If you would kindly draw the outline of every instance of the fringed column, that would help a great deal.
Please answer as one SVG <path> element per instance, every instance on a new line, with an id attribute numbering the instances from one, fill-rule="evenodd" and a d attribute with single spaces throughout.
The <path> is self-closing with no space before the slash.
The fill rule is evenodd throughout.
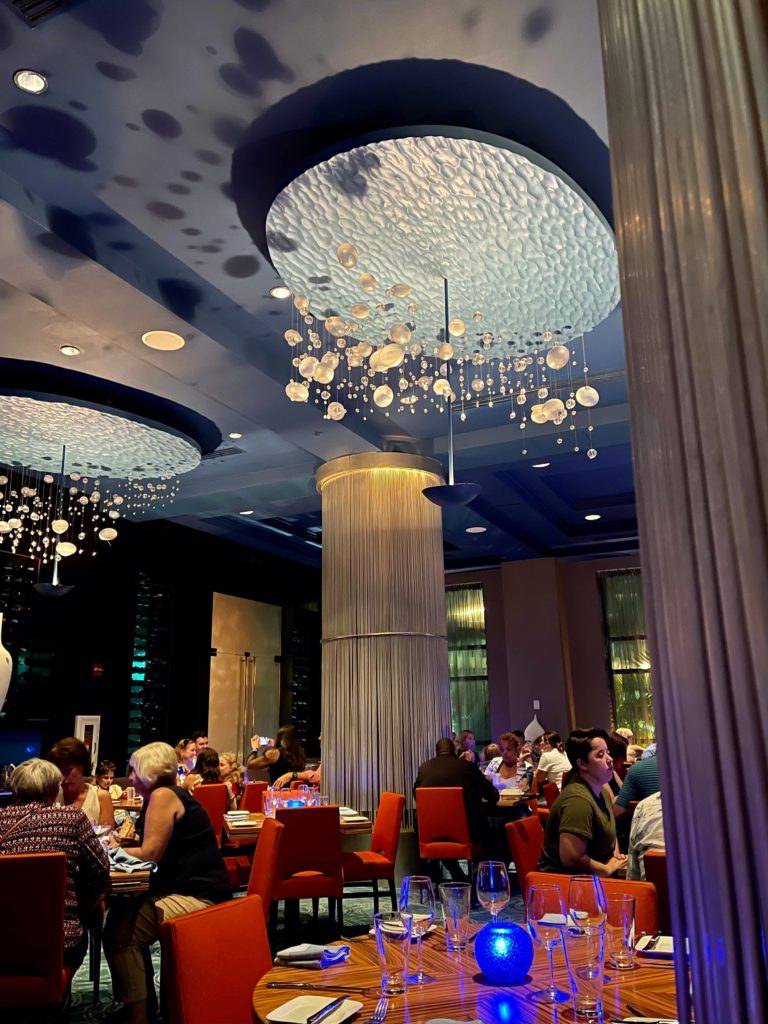
<path id="1" fill-rule="evenodd" d="M 433 754 L 435 739 L 450 734 L 450 704 L 445 605 L 441 511 L 421 494 L 424 487 L 443 483 L 442 468 L 437 461 L 407 454 L 379 453 L 341 457 L 324 465 L 316 476 L 322 499 L 323 527 L 323 643 L 322 746 L 323 788 L 337 801 L 372 815 L 383 790 L 405 793 L 408 807 L 412 805 L 411 789 L 419 763 Z"/>
<path id="2" fill-rule="evenodd" d="M 676 945 L 679 1020 L 690 1020 L 684 937 L 688 939 L 696 1024 L 723 1024 L 727 1021 L 768 1021 L 766 950 L 768 923 L 768 509 L 768 29 L 765 0 L 600 0 L 616 225 L 621 275 L 634 458 L 658 727 L 664 818 Z"/>

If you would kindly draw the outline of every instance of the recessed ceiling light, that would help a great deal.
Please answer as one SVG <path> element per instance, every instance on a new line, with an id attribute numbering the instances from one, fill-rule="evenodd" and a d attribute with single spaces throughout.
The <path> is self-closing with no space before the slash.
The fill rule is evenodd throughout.
<path id="1" fill-rule="evenodd" d="M 228 435 L 229 438 L 233 440 L 238 440 L 242 438 L 242 433 L 238 432 L 230 432 Z"/>
<path id="2" fill-rule="evenodd" d="M 532 464 L 532 468 L 541 469 L 549 467 L 552 464 L 549 462 L 540 462 L 538 463 Z"/>
<path id="3" fill-rule="evenodd" d="M 152 330 L 143 334 L 141 339 L 144 344 L 153 349 L 163 351 L 174 351 L 183 348 L 185 344 L 185 339 L 180 335 L 174 332 L 163 330 Z"/>
<path id="4" fill-rule="evenodd" d="M 46 77 L 39 72 L 29 69 L 19 69 L 14 73 L 13 78 L 14 84 L 21 90 L 36 95 L 44 93 L 48 87 L 48 81 Z"/>
<path id="5" fill-rule="evenodd" d="M 270 294 L 274 299 L 284 300 L 290 298 L 291 292 L 287 286 L 283 285 L 278 285 L 270 288 Z"/>
<path id="6" fill-rule="evenodd" d="M 470 534 L 481 534 L 487 531 L 487 528 L 483 526 L 473 526 L 466 528 L 466 532 Z"/>
<path id="7" fill-rule="evenodd" d="M 254 510 L 243 510 L 239 512 L 240 515 L 244 515 L 246 516 L 254 514 Z"/>
<path id="8" fill-rule="evenodd" d="M 596 521 L 601 519 L 601 514 L 589 514 L 584 517 L 586 521 Z"/>
<path id="9" fill-rule="evenodd" d="M 59 352 L 65 356 L 72 357 L 77 356 L 82 353 L 79 347 L 72 345 L 63 345 L 59 347 Z"/>

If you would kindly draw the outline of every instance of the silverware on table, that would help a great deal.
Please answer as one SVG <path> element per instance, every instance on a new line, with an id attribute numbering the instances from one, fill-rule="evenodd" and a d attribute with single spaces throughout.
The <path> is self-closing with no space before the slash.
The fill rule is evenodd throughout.
<path id="1" fill-rule="evenodd" d="M 307 1018 L 306 1024 L 319 1024 L 343 1003 L 349 998 L 345 995 L 342 996 L 335 999 Z"/>
<path id="2" fill-rule="evenodd" d="M 304 982 L 268 982 L 265 988 L 272 989 L 292 989 L 326 991 L 335 991 L 352 992 L 362 994 L 368 993 L 377 986 L 373 985 L 366 987 L 328 984 L 324 984 Z"/>
<path id="3" fill-rule="evenodd" d="M 371 1017 L 366 1019 L 362 1024 L 384 1024 L 388 1008 L 388 1001 L 386 997 L 381 997 L 378 1002 L 376 1007 Z"/>
<path id="4" fill-rule="evenodd" d="M 658 944 L 662 936 L 661 931 L 658 931 L 650 940 L 645 947 L 644 951 L 646 952 L 654 950 Z"/>

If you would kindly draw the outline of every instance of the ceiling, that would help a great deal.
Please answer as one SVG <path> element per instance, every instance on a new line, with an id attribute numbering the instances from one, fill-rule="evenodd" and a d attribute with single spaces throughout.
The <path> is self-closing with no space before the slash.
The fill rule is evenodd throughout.
<path id="1" fill-rule="evenodd" d="M 216 425 L 223 440 L 183 482 L 172 516 L 188 525 L 319 565 L 321 518 L 313 475 L 323 460 L 400 443 L 446 460 L 445 417 L 346 417 L 342 424 L 325 420 L 318 408 L 288 403 L 283 390 L 290 368 L 282 333 L 289 324 L 289 307 L 268 295 L 278 278 L 270 262 L 264 222 L 276 192 L 319 158 L 348 150 L 362 138 L 418 125 L 443 125 L 472 137 L 495 135 L 535 151 L 567 173 L 611 222 L 610 183 L 599 33 L 595 0 L 431 0 L 321 0 L 79 0 L 30 28 L 7 7 L 0 6 L 0 357 L 73 369 L 100 379 L 106 405 L 114 385 L 126 385 L 188 409 Z M 588 336 L 589 370 L 602 398 L 593 412 L 595 459 L 586 459 L 586 433 L 576 454 L 547 428 L 530 426 L 524 437 L 501 407 L 474 409 L 465 423 L 456 423 L 456 475 L 482 484 L 481 496 L 465 508 L 444 511 L 446 565 L 455 568 L 537 556 L 586 557 L 637 550 L 637 541 L 620 310 L 616 310 Z M 188 342 L 179 352 L 155 352 L 141 344 L 141 333 L 156 328 L 178 331 Z M 40 97 L 16 89 L 12 74 L 21 67 L 45 72 L 50 88 Z M 57 351 L 66 342 L 82 348 L 81 356 L 69 360 Z M 466 534 L 470 526 L 485 526 L 485 534 Z"/>

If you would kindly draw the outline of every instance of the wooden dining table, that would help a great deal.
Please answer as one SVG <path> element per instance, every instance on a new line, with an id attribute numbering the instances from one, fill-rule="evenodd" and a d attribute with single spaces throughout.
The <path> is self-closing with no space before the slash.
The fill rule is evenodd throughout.
<path id="1" fill-rule="evenodd" d="M 575 1020 L 571 1000 L 556 1007 L 536 1002 L 531 996 L 547 987 L 549 971 L 546 953 L 538 946 L 530 973 L 520 985 L 493 986 L 484 979 L 474 959 L 472 942 L 464 951 L 450 952 L 446 949 L 443 930 L 439 929 L 424 940 L 424 965 L 426 972 L 438 980 L 430 984 L 409 986 L 406 994 L 389 998 L 386 1024 L 423 1024 L 437 1017 L 461 1021 L 480 1021 L 484 1024 L 569 1024 Z M 309 982 L 331 986 L 328 992 L 306 992 L 333 998 L 344 994 L 333 989 L 333 984 L 365 988 L 363 994 L 349 993 L 349 998 L 362 1003 L 362 1009 L 349 1021 L 353 1024 L 368 1020 L 380 996 L 380 972 L 373 937 L 348 940 L 352 954 L 346 963 L 319 971 L 276 966 L 263 976 L 253 992 L 252 1007 L 254 1024 L 267 1024 L 267 1014 L 299 994 L 301 990 L 266 988 L 269 982 Z M 675 975 L 671 962 L 637 959 L 635 969 L 620 972 L 606 966 L 603 1006 L 603 1021 L 618 1020 L 635 1013 L 654 1018 L 676 1018 Z M 555 980 L 560 989 L 569 992 L 568 977 L 562 948 L 555 951 Z"/>
<path id="2" fill-rule="evenodd" d="M 248 817 L 247 825 L 232 825 L 225 817 L 224 822 L 224 834 L 228 843 L 235 841 L 247 841 L 252 843 L 258 838 L 265 818 L 264 814 L 253 812 Z M 345 836 L 368 834 L 372 832 L 372 822 L 367 819 L 361 822 L 353 821 L 347 821 L 342 817 L 340 821 L 340 835 Z"/>

